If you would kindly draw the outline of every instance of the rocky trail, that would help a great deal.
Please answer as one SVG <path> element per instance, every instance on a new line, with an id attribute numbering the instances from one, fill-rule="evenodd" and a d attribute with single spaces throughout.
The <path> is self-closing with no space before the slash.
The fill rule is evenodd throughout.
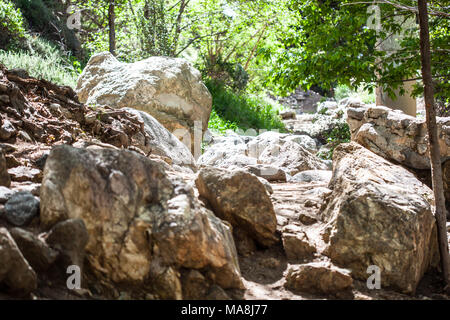
<path id="1" fill-rule="evenodd" d="M 211 112 L 210 98 L 197 70 L 181 59 L 152 59 L 130 66 L 117 62 L 108 52 L 92 57 L 79 81 L 77 91 L 29 77 L 23 70 L 0 69 L 0 299 L 417 299 L 450 299 L 443 290 L 436 244 L 432 190 L 425 184 L 428 171 L 423 121 L 383 107 L 367 106 L 357 101 L 326 102 L 310 112 L 324 110 L 319 114 L 302 113 L 306 97 L 298 100 L 299 109 L 283 115 L 290 133 L 264 132 L 255 136 L 244 136 L 234 133 L 205 135 L 205 152 L 195 160 L 192 154 L 192 140 L 181 142 L 183 136 L 197 136 L 193 122 L 203 123 L 202 133 L 207 131 L 204 119 Z M 323 140 L 324 132 L 342 123 L 349 123 L 353 142 L 338 145 L 331 160 L 323 160 L 316 155 L 329 148 Z M 450 144 L 449 117 L 438 120 L 444 173 L 450 173 Z M 366 283 L 369 265 L 381 269 L 381 289 L 369 289 Z M 67 267 L 79 267 L 81 288 L 67 288 Z M 120 88 L 116 87 L 118 76 L 128 69 L 137 71 L 133 78 L 123 78 Z M 445 178 L 446 196 L 450 200 L 449 178 Z M 168 129 L 177 130 L 181 135 L 173 135 Z M 194 93 L 202 97 L 194 100 Z"/>

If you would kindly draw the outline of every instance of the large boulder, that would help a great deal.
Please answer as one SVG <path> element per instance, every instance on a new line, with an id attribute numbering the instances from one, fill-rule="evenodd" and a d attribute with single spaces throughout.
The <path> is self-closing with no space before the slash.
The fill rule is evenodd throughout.
<path id="1" fill-rule="evenodd" d="M 252 238 L 262 245 L 267 246 L 274 244 L 277 240 L 274 234 L 277 226 L 276 217 L 271 199 L 264 186 L 257 176 L 243 170 L 237 170 L 233 171 L 209 167 L 204 167 L 199 172 L 196 181 L 196 185 L 201 196 L 208 200 L 216 215 L 222 219 L 230 222 L 232 226 L 243 230 Z"/>
<path id="2" fill-rule="evenodd" d="M 425 119 L 421 118 L 416 118 L 405 114 L 399 110 L 393 110 L 389 108 L 381 106 L 371 107 L 352 107 L 347 110 L 347 121 L 350 127 L 352 139 L 377 154 L 389 160 L 393 160 L 401 164 L 414 169 L 430 169 L 427 131 Z M 450 158 L 450 117 L 442 118 L 438 117 L 437 122 L 439 142 L 442 162 Z"/>
<path id="3" fill-rule="evenodd" d="M 376 265 L 381 269 L 382 287 L 390 287 L 406 293 L 414 293 L 416 288 L 424 273 L 436 259 L 437 238 L 433 213 L 433 193 L 428 187 L 416 179 L 414 175 L 402 167 L 389 162 L 356 143 L 342 144 L 335 149 L 333 157 L 333 174 L 329 186 L 332 191 L 322 208 L 322 218 L 327 224 L 322 235 L 328 246 L 325 252 L 337 266 L 351 269 L 354 277 L 365 281 L 368 277 L 367 270 L 369 266 Z"/>
<path id="4" fill-rule="evenodd" d="M 86 247 L 86 256 L 89 268 L 98 277 L 117 284 L 132 285 L 136 289 L 147 289 L 160 298 L 180 298 L 180 275 L 177 270 L 181 268 L 198 270 L 214 283 L 226 288 L 242 287 L 235 246 L 232 237 L 230 228 L 208 210 L 202 207 L 196 198 L 191 187 L 175 176 L 169 177 L 159 163 L 131 151 L 106 149 L 94 150 L 79 149 L 68 146 L 59 146 L 53 148 L 46 162 L 41 190 L 41 223 L 48 228 L 65 219 L 82 218 L 89 234 L 89 240 Z"/>
<path id="5" fill-rule="evenodd" d="M 129 107 L 149 113 L 177 137 L 185 139 L 190 138 L 188 145 L 194 147 L 194 134 L 200 149 L 202 133 L 207 129 L 212 103 L 211 96 L 201 79 L 201 74 L 187 61 L 181 58 L 153 57 L 133 63 L 120 63 L 111 53 L 104 52 L 92 56 L 78 81 L 76 90 L 80 101 L 89 105 L 109 106 L 115 108 Z"/>

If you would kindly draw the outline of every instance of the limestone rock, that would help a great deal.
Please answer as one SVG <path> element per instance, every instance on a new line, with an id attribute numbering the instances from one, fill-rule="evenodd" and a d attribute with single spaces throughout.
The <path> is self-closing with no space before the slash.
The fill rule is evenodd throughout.
<path id="1" fill-rule="evenodd" d="M 244 168 L 246 169 L 247 171 L 259 177 L 261 177 L 267 180 L 268 181 L 273 181 L 286 182 L 287 176 L 286 178 L 286 173 L 280 168 L 271 165 L 257 164 L 255 165 L 250 165 Z"/>
<path id="2" fill-rule="evenodd" d="M 322 182 L 327 183 L 331 180 L 332 171 L 326 170 L 307 170 L 298 173 L 291 178 L 289 182 Z"/>
<path id="3" fill-rule="evenodd" d="M 417 118 L 407 115 L 400 111 L 381 106 L 369 107 L 350 108 L 347 113 L 347 121 L 350 127 L 352 139 L 375 153 L 389 160 L 393 160 L 403 165 L 416 169 L 429 169 L 427 133 L 425 119 Z M 438 117 L 437 122 L 439 142 L 442 162 L 450 158 L 450 117 L 442 118 Z"/>
<path id="4" fill-rule="evenodd" d="M 7 229 L 0 227 L 0 283 L 5 283 L 11 290 L 18 291 L 22 293 L 29 293 L 37 288 L 37 278 L 36 274 L 22 254 Z"/>
<path id="5" fill-rule="evenodd" d="M 120 63 L 112 54 L 105 52 L 92 56 L 78 81 L 76 90 L 80 101 L 84 103 L 104 106 L 108 105 L 114 108 L 128 107 L 147 112 L 154 117 L 171 132 L 179 138 L 183 137 L 187 134 L 191 140 L 188 144 L 193 146 L 194 138 L 194 124 L 198 121 L 198 144 L 202 141 L 202 133 L 207 129 L 213 99 L 202 81 L 200 72 L 184 59 L 164 57 L 153 57 L 133 63 Z"/>
<path id="6" fill-rule="evenodd" d="M 295 225 L 288 225 L 283 228 L 282 233 L 282 237 L 283 247 L 287 256 L 288 260 L 293 261 L 299 261 L 312 260 L 316 251 L 316 248 L 310 244 L 309 240 L 305 232 L 299 227 Z"/>
<path id="7" fill-rule="evenodd" d="M 208 200 L 214 211 L 218 217 L 231 223 L 232 227 L 241 228 L 244 230 L 253 238 L 261 244 L 265 246 L 271 246 L 276 240 L 274 234 L 276 230 L 276 218 L 272 202 L 264 186 L 255 175 L 242 170 L 231 171 L 209 167 L 204 167 L 199 172 L 196 181 L 196 185 L 201 196 Z"/>
<path id="8" fill-rule="evenodd" d="M 149 285 L 153 282 L 165 283 L 173 289 L 168 292 L 161 292 L 162 296 L 178 297 L 178 268 L 196 269 L 207 275 L 209 279 L 224 287 L 242 287 L 237 256 L 230 228 L 208 210 L 202 207 L 194 195 L 193 189 L 180 178 L 168 176 L 161 165 L 157 162 L 130 151 L 107 149 L 93 150 L 79 149 L 64 145 L 53 148 L 46 162 L 41 192 L 42 209 L 41 220 L 44 226 L 51 227 L 56 223 L 71 218 L 82 218 L 89 234 L 89 240 L 86 248 L 88 267 L 99 277 L 115 283 L 132 284 L 136 288 Z"/>
<path id="9" fill-rule="evenodd" d="M 294 175 L 302 171 L 311 170 L 327 170 L 327 165 L 320 159 L 306 150 L 300 145 L 289 140 L 280 147 L 276 146 L 272 148 L 266 148 L 260 157 L 262 163 L 269 164 L 285 169 L 285 171 L 291 175 Z"/>
<path id="10" fill-rule="evenodd" d="M 143 123 L 145 132 L 148 136 L 148 138 L 142 136 L 138 134 L 131 137 L 133 144 L 138 146 L 142 150 L 147 153 L 159 155 L 171 159 L 173 164 L 183 167 L 187 167 L 196 170 L 196 165 L 195 160 L 190 151 L 182 142 L 164 127 L 154 118 L 145 112 L 129 108 L 125 108 L 129 113 L 134 115 Z"/>
<path id="11" fill-rule="evenodd" d="M 41 239 L 30 232 L 20 228 L 12 228 L 10 231 L 11 236 L 13 237 L 18 247 L 23 255 L 29 263 L 34 270 L 39 271 L 44 271 L 48 269 L 55 261 L 58 256 L 58 252 L 52 249 Z M 76 239 L 72 237 L 71 241 L 76 241 Z"/>
<path id="12" fill-rule="evenodd" d="M 381 269 L 383 281 L 382 286 L 396 289 L 406 293 L 414 293 L 416 288 L 424 273 L 433 261 L 437 246 L 435 230 L 435 220 L 432 213 L 433 193 L 429 188 L 416 179 L 414 175 L 402 167 L 389 162 L 357 144 L 353 142 L 348 144 L 341 144 L 335 149 L 333 161 L 334 165 L 332 178 L 329 185 L 332 192 L 327 198 L 327 202 L 322 209 L 322 219 L 327 223 L 328 247 L 325 252 L 335 264 L 352 270 L 352 274 L 356 279 L 367 280 L 367 268 L 371 265 L 376 265 Z"/>
<path id="13" fill-rule="evenodd" d="M 353 280 L 349 273 L 349 271 L 344 269 L 338 268 L 325 262 L 313 262 L 308 264 L 296 265 L 291 265 L 287 272 L 285 287 L 292 290 L 297 291 L 315 294 L 336 294 L 351 289 L 353 284 Z"/>
<path id="14" fill-rule="evenodd" d="M 62 257 L 62 262 L 65 268 L 71 265 L 76 265 L 82 269 L 83 268 L 85 253 L 85 248 L 89 239 L 89 235 L 82 219 L 69 219 L 55 224 L 46 237 L 46 241 L 51 247 L 59 252 Z"/>

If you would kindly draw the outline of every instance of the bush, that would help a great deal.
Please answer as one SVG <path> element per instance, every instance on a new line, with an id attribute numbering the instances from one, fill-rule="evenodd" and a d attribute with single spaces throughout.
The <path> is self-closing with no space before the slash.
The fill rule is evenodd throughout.
<path id="1" fill-rule="evenodd" d="M 0 62 L 10 69 L 15 68 L 25 69 L 31 77 L 42 78 L 60 85 L 67 85 L 75 88 L 78 74 L 81 70 L 76 68 L 77 62 L 70 56 L 66 55 L 48 41 L 38 37 L 31 37 L 28 39 L 31 52 L 20 50 L 12 52 L 8 51 L 0 50 Z"/>
<path id="2" fill-rule="evenodd" d="M 0 0 L 0 48 L 5 48 L 14 42 L 20 41 L 25 38 L 25 31 L 23 17 L 20 10 L 16 8 L 12 2 L 8 0 Z"/>
<path id="3" fill-rule="evenodd" d="M 213 98 L 213 112 L 211 116 L 210 125 L 211 129 L 217 129 L 222 132 L 228 129 L 235 129 L 239 128 L 243 130 L 254 129 L 265 129 L 269 130 L 276 129 L 285 132 L 286 130 L 280 118 L 276 109 L 272 104 L 257 96 L 244 93 L 236 93 L 217 82 L 207 80 L 206 84 Z"/>

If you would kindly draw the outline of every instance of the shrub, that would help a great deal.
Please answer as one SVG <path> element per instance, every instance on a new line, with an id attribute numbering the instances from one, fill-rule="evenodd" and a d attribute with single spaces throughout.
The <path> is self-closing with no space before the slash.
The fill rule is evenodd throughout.
<path id="1" fill-rule="evenodd" d="M 20 9 L 17 9 L 11 1 L 7 0 L 0 0 L 0 48 L 5 48 L 13 42 L 23 40 L 25 37 L 25 31 L 23 18 Z"/>
<path id="2" fill-rule="evenodd" d="M 15 68 L 20 68 L 25 70 L 32 76 L 38 78 L 42 78 L 60 85 L 66 85 L 74 87 L 81 68 L 76 69 L 77 61 L 66 55 L 58 48 L 46 40 L 38 37 L 29 37 L 30 51 L 18 50 L 13 52 L 9 51 L 0 50 L 0 62 L 10 69 Z"/>
<path id="3" fill-rule="evenodd" d="M 213 111 L 210 122 L 210 126 L 229 129 L 234 129 L 239 128 L 244 130 L 253 129 L 266 129 L 268 130 L 277 129 L 285 132 L 286 130 L 279 116 L 276 107 L 262 98 L 257 96 L 244 93 L 236 93 L 217 82 L 207 80 L 206 85 L 211 93 L 213 98 Z"/>

